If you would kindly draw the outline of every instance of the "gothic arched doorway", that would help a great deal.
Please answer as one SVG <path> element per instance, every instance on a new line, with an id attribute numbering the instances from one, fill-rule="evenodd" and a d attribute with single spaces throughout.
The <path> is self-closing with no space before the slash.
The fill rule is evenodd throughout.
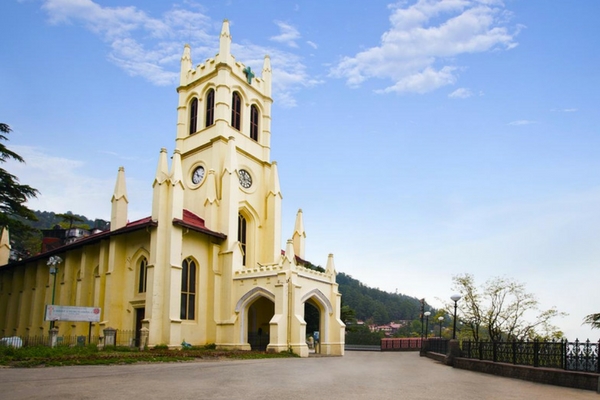
<path id="1" fill-rule="evenodd" d="M 304 304 L 304 319 L 306 323 L 306 330 L 307 342 L 309 347 L 309 351 L 314 351 L 318 353 L 320 349 L 319 347 L 321 330 L 321 311 L 319 305 L 312 299 L 308 299 Z"/>
<path id="2" fill-rule="evenodd" d="M 274 315 L 274 303 L 265 297 L 260 296 L 248 307 L 248 328 L 247 326 L 248 342 L 253 350 L 265 351 L 270 341 L 270 322 Z"/>

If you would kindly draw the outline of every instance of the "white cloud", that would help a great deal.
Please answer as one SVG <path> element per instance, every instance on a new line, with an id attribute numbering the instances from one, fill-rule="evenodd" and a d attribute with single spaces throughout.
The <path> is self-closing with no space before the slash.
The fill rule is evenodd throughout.
<path id="1" fill-rule="evenodd" d="M 331 75 L 338 78 L 345 78 L 348 85 L 354 87 L 371 78 L 378 78 L 392 80 L 394 84 L 378 92 L 408 92 L 425 93 L 456 82 L 458 72 L 461 68 L 450 64 L 450 59 L 466 53 L 475 53 L 501 49 L 510 49 L 516 46 L 514 39 L 518 32 L 518 27 L 512 32 L 503 25 L 508 15 L 501 2 L 470 0 L 448 0 L 444 1 L 421 0 L 403 9 L 404 1 L 391 6 L 392 12 L 390 18 L 391 28 L 382 35 L 380 45 L 361 52 L 351 57 L 344 57 L 331 71 Z"/>
<path id="2" fill-rule="evenodd" d="M 50 22 L 54 24 L 80 24 L 97 35 L 111 47 L 107 58 L 132 76 L 141 77 L 156 85 L 163 86 L 177 84 L 179 76 L 179 62 L 185 43 L 190 43 L 195 58 L 203 60 L 214 56 L 218 50 L 218 35 L 210 33 L 216 24 L 204 13 L 175 6 L 158 19 L 152 17 L 135 7 L 104 7 L 91 0 L 44 0 L 42 7 L 48 14 Z M 279 104 L 290 107 L 295 105 L 294 92 L 303 87 L 309 87 L 321 82 L 308 76 L 305 65 L 300 57 L 295 54 L 271 48 L 249 44 L 243 46 L 233 43 L 233 51 L 237 59 L 258 70 L 262 69 L 263 58 L 267 53 L 271 56 L 274 79 L 273 95 Z M 270 39 L 291 47 L 297 47 L 296 40 L 301 37 L 298 31 L 291 25 L 276 21 L 282 33 Z M 194 4 L 186 4 L 189 8 L 200 8 Z"/>
<path id="3" fill-rule="evenodd" d="M 276 36 L 271 37 L 270 40 L 285 44 L 290 47 L 297 48 L 298 46 L 296 42 L 297 38 L 298 39 L 302 37 L 296 28 L 289 24 L 281 21 L 275 21 L 275 24 L 280 28 L 280 34 Z"/>
<path id="4" fill-rule="evenodd" d="M 317 49 L 318 47 L 319 46 L 315 43 L 311 41 L 307 41 L 306 43 L 314 49 Z"/>
<path id="5" fill-rule="evenodd" d="M 26 163 L 7 162 L 6 169 L 18 177 L 21 183 L 26 184 L 39 190 L 41 195 L 26 202 L 30 209 L 59 212 L 71 211 L 75 213 L 84 215 L 89 218 L 110 219 L 111 196 L 113 192 L 117 173 L 111 179 L 103 179 L 91 177 L 88 168 L 94 168 L 85 161 L 50 155 L 42 149 L 34 147 L 15 145 L 11 148 L 25 159 Z M 130 178 L 127 182 L 130 203 L 129 212 L 129 219 L 133 220 L 148 216 L 150 212 L 151 189 L 147 182 L 141 182 Z"/>
<path id="6" fill-rule="evenodd" d="M 453 98 L 457 98 L 462 99 L 471 97 L 473 95 L 472 91 L 466 88 L 459 88 L 448 95 L 448 97 Z"/>
<path id="7" fill-rule="evenodd" d="M 537 123 L 536 121 L 526 120 L 517 120 L 509 123 L 508 125 L 515 126 L 528 125 Z"/>
<path id="8" fill-rule="evenodd" d="M 313 78 L 308 74 L 306 65 L 303 64 L 301 57 L 289 52 L 283 51 L 270 47 L 266 47 L 255 45 L 248 45 L 242 46 L 234 43 L 231 50 L 236 54 L 236 58 L 243 60 L 245 64 L 258 71 L 262 70 L 264 55 L 269 54 L 271 58 L 271 62 L 273 71 L 273 91 L 276 95 L 276 99 L 279 104 L 285 107 L 294 107 L 296 103 L 294 96 L 295 92 L 302 88 L 310 87 L 321 84 L 324 81 Z"/>

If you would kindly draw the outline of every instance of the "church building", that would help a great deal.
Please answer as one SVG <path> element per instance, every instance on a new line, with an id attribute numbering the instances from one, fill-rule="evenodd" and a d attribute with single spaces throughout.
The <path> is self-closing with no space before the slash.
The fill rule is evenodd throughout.
<path id="1" fill-rule="evenodd" d="M 178 96 L 175 148 L 171 158 L 163 148 L 159 154 L 153 189 L 152 209 L 149 217 L 132 222 L 128 220 L 128 201 L 124 167 L 119 169 L 112 201 L 110 230 L 94 234 L 18 262 L 8 263 L 10 248 L 7 231 L 2 232 L 0 243 L 0 337 L 47 335 L 50 323 L 44 319 L 46 305 L 52 304 L 54 277 L 56 281 L 54 304 L 64 306 L 99 307 L 101 320 L 92 324 L 92 333 L 99 336 L 107 328 L 145 332 L 148 347 L 165 344 L 176 349 L 184 342 L 194 345 L 214 344 L 221 349 L 259 349 L 278 352 L 291 350 L 302 357 L 308 355 L 305 309 L 312 306 L 318 311 L 319 352 L 330 355 L 343 355 L 345 326 L 340 319 L 341 296 L 338 291 L 333 255 L 329 255 L 324 271 L 315 270 L 305 259 L 305 234 L 301 209 L 297 214 L 294 232 L 282 245 L 281 218 L 282 197 L 276 162 L 270 160 L 271 124 L 271 58 L 265 57 L 261 77 L 230 54 L 231 40 L 228 21 L 223 22 L 218 55 L 194 67 L 190 47 L 183 49 Z M 55 321 L 59 335 L 88 335 L 88 323 Z M 48 259 L 58 256 L 62 261 L 55 276 L 49 274 Z"/>

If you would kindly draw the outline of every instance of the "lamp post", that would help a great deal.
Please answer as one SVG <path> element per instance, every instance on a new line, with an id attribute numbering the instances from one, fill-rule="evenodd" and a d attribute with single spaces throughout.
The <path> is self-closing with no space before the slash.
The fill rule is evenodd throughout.
<path id="1" fill-rule="evenodd" d="M 444 319 L 443 315 L 442 317 L 441 315 L 439 318 L 438 316 L 439 326 L 439 337 L 442 338 L 442 323 Z"/>
<path id="2" fill-rule="evenodd" d="M 53 287 L 52 294 L 51 305 L 54 305 L 55 301 L 56 276 L 58 272 L 58 266 L 62 261 L 61 257 L 55 256 L 51 256 L 48 261 L 47 264 L 50 268 L 50 274 L 53 275 Z M 54 329 L 54 320 L 50 320 L 50 329 Z"/>
<path id="3" fill-rule="evenodd" d="M 424 314 L 426 318 L 425 333 L 425 339 L 429 338 L 428 337 L 428 318 L 431 314 L 432 313 L 428 311 L 424 313 Z"/>
<path id="4" fill-rule="evenodd" d="M 453 334 L 452 339 L 455 339 L 456 337 L 456 327 L 457 307 L 457 303 L 461 298 L 461 296 L 457 294 L 455 294 L 451 296 L 451 300 L 455 301 L 454 302 L 454 315 L 453 330 Z"/>

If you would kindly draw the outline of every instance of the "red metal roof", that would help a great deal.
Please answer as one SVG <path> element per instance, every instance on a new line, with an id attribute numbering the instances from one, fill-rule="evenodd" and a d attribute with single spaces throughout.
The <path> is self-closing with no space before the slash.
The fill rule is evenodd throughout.
<path id="1" fill-rule="evenodd" d="M 173 223 L 180 226 L 199 232 L 221 239 L 226 239 L 227 237 L 225 234 L 213 231 L 205 227 L 205 220 L 188 210 L 184 209 L 183 212 L 182 219 L 173 218 Z"/>
<path id="2" fill-rule="evenodd" d="M 158 222 L 153 220 L 150 216 L 132 222 L 128 222 L 124 227 L 111 231 L 103 231 L 83 238 L 71 243 L 67 244 L 19 261 L 10 263 L 0 267 L 1 268 L 23 265 L 29 262 L 45 258 L 78 248 L 114 236 L 150 227 L 154 227 L 158 226 Z M 183 209 L 183 219 L 172 219 L 174 224 L 221 239 L 226 239 L 227 235 L 206 228 L 204 220 L 190 211 Z"/>

